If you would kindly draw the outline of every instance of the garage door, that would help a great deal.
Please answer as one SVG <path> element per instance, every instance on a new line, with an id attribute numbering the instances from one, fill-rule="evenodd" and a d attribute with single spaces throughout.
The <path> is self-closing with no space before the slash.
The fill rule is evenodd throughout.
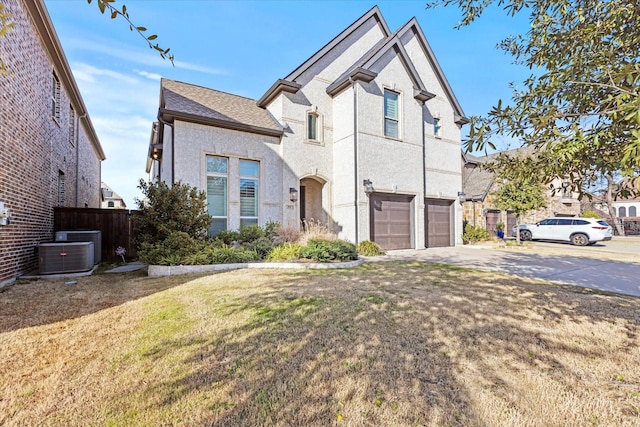
<path id="1" fill-rule="evenodd" d="M 406 196 L 386 194 L 372 194 L 370 197 L 370 213 L 371 223 L 370 227 L 371 239 L 375 242 L 384 250 L 412 248 L 411 241 L 411 203 L 414 196 Z"/>
<path id="2" fill-rule="evenodd" d="M 425 200 L 425 206 L 426 212 L 425 216 L 426 244 L 427 247 L 440 247 L 451 246 L 451 223 L 452 201 L 442 200 Z"/>

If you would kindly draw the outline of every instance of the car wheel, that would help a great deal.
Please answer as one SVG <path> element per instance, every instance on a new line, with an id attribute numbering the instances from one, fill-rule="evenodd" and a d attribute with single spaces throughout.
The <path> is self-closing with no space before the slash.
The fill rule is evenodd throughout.
<path id="1" fill-rule="evenodd" d="M 531 231 L 527 230 L 521 230 L 520 233 L 520 239 L 523 240 L 530 240 L 532 239 L 532 235 Z"/>
<path id="2" fill-rule="evenodd" d="M 580 246 L 584 246 L 588 244 L 589 240 L 587 235 L 580 233 L 578 233 L 571 236 L 571 243 L 574 245 Z"/>

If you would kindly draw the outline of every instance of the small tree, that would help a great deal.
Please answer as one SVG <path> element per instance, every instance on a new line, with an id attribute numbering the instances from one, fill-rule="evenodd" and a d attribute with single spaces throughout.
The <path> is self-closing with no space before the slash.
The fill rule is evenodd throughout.
<path id="1" fill-rule="evenodd" d="M 521 245 L 519 229 L 522 215 L 532 210 L 538 209 L 546 206 L 544 181 L 539 166 L 540 159 L 536 156 L 522 156 L 501 154 L 492 162 L 482 166 L 494 173 L 498 187 L 492 194 L 495 198 L 495 206 L 503 210 L 510 210 L 516 215 L 516 237 L 518 245 Z"/>
<path id="2" fill-rule="evenodd" d="M 193 238 L 204 241 L 207 237 L 211 219 L 206 210 L 206 196 L 205 192 L 178 182 L 169 187 L 165 182 L 149 183 L 141 179 L 138 186 L 144 195 L 144 200 L 136 199 L 137 207 L 143 212 L 136 220 L 136 244 L 159 242 L 165 239 L 173 232 L 184 232 Z"/>

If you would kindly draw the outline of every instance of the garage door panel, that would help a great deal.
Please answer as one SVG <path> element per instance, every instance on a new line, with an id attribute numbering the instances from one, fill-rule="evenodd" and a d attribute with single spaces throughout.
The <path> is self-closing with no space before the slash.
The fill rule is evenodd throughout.
<path id="1" fill-rule="evenodd" d="M 452 201 L 446 200 L 425 200 L 425 207 L 426 211 L 425 215 L 426 227 L 425 226 L 427 247 L 440 247 L 451 246 L 451 231 Z"/>
<path id="2" fill-rule="evenodd" d="M 402 249 L 411 248 L 411 204 L 413 197 L 385 194 L 374 194 L 370 196 L 371 216 L 371 238 L 385 250 L 394 249 Z"/>

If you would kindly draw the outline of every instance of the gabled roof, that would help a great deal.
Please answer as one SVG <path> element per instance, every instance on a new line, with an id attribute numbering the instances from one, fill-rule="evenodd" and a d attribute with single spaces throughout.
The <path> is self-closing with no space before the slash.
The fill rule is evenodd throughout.
<path id="1" fill-rule="evenodd" d="M 450 102 L 454 108 L 455 118 L 456 123 L 461 125 L 469 123 L 455 95 L 428 42 L 415 16 L 396 32 L 401 39 L 407 32 L 412 31 L 416 37 L 424 51 L 427 58 L 435 71 L 435 74 L 443 88 Z"/>
<path id="2" fill-rule="evenodd" d="M 92 123 L 68 62 L 65 55 L 58 37 L 43 0 L 31 0 L 23 2 L 32 18 L 34 24 L 48 53 L 57 76 L 66 90 L 77 117 L 81 120 L 90 142 L 96 151 L 100 160 L 105 160 L 106 156 L 104 152 Z"/>
<path id="3" fill-rule="evenodd" d="M 280 92 L 286 88 L 291 88 L 298 85 L 298 90 L 300 85 L 295 82 L 297 78 L 317 62 L 325 56 L 350 35 L 372 18 L 375 19 L 378 25 L 381 29 L 385 37 L 390 36 L 391 32 L 378 7 L 374 6 L 367 12 L 328 43 L 287 76 L 283 79 L 279 79 L 257 102 L 258 106 L 265 108 Z M 296 88 L 293 92 L 297 92 Z"/>
<path id="4" fill-rule="evenodd" d="M 163 121 L 171 122 L 175 119 L 266 135 L 273 136 L 279 136 L 283 135 L 283 129 L 268 111 L 257 106 L 256 100 L 178 81 L 162 78 L 161 83 L 161 91 L 159 116 Z"/>
<path id="5" fill-rule="evenodd" d="M 279 79 L 258 101 L 258 105 L 264 108 L 282 92 L 296 93 L 301 86 L 295 81 L 300 76 L 361 26 L 373 18 L 377 21 L 385 38 L 375 46 L 332 83 L 327 87 L 327 93 L 332 96 L 336 95 L 349 86 L 351 81 L 357 80 L 367 82 L 372 80 L 378 75 L 370 69 L 379 59 L 391 49 L 398 55 L 414 85 L 414 97 L 419 101 L 423 102 L 435 97 L 422 82 L 416 69 L 405 49 L 401 39 L 410 30 L 417 38 L 441 85 L 444 89 L 446 95 L 454 109 L 454 119 L 457 124 L 462 125 L 469 122 L 464 113 L 415 17 L 410 20 L 395 33 L 391 33 L 378 7 L 375 6 L 366 13 L 291 73 L 284 79 Z"/>
<path id="6" fill-rule="evenodd" d="M 415 68 L 397 34 L 393 34 L 380 43 L 365 56 L 330 85 L 328 86 L 326 92 L 333 97 L 350 84 L 350 80 L 363 80 L 367 83 L 378 75 L 369 69 L 389 50 L 393 49 L 400 59 L 414 85 L 414 97 L 423 102 L 436 96 L 427 91 Z M 360 76 L 371 76 L 368 79 L 358 78 Z"/>
<path id="7" fill-rule="evenodd" d="M 499 155 L 504 154 L 509 156 L 530 155 L 535 151 L 535 148 L 527 146 L 494 153 L 483 156 L 476 156 L 466 153 L 462 153 L 463 159 L 466 163 L 470 163 L 476 166 L 467 177 L 462 184 L 462 189 L 466 196 L 466 199 L 470 201 L 483 201 L 486 197 L 494 183 L 495 177 L 493 173 L 481 167 L 482 164 L 490 162 L 496 159 Z"/>

